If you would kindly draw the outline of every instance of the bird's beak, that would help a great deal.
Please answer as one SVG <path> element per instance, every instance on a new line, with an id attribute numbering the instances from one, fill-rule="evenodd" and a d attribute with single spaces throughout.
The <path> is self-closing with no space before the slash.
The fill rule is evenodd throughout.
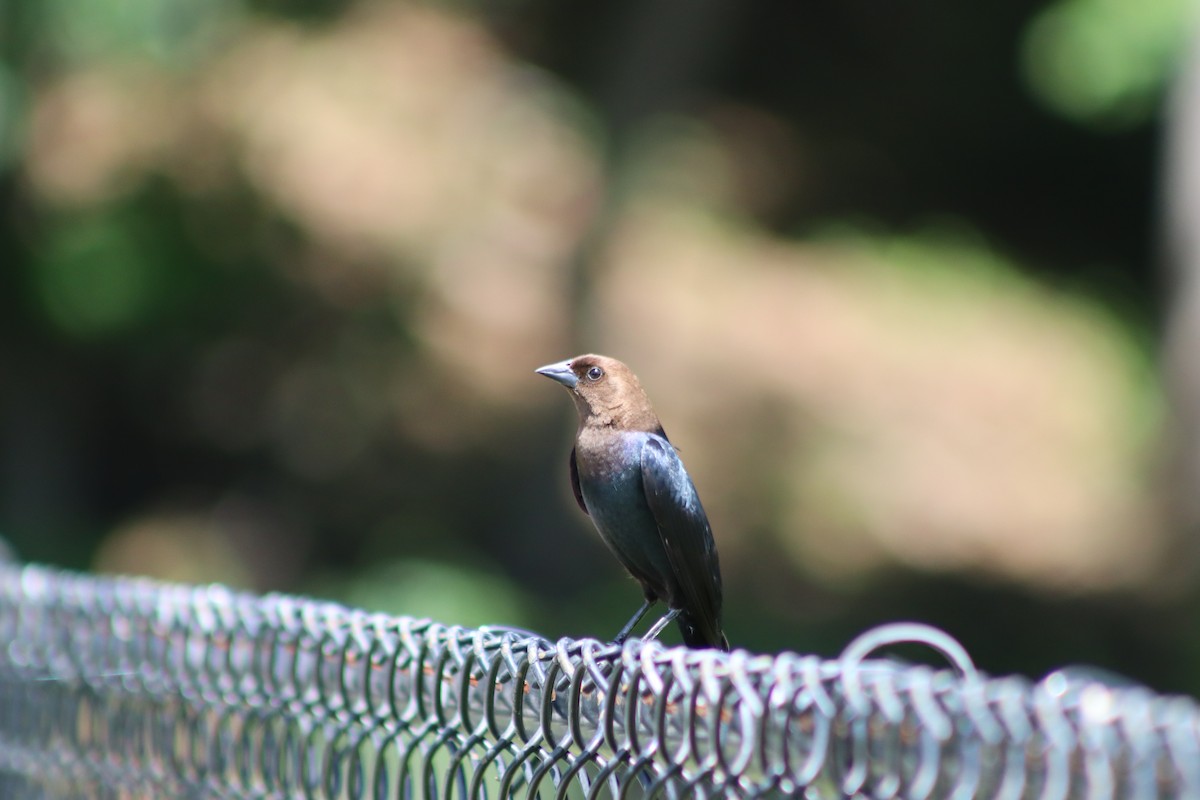
<path id="1" fill-rule="evenodd" d="M 571 369 L 571 362 L 568 360 L 541 367 L 535 370 L 536 373 L 543 375 L 569 388 L 574 388 L 578 382 L 578 378 Z"/>

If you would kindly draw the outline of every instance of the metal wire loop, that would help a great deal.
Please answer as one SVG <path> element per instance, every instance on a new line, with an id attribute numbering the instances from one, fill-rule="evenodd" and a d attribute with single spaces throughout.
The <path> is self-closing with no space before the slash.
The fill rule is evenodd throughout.
<path id="1" fill-rule="evenodd" d="M 940 631 L 910 622 L 864 632 L 833 661 L 788 652 L 773 656 L 669 648 L 656 641 L 628 641 L 619 647 L 589 639 L 549 641 L 531 632 L 496 625 L 472 630 L 413 618 L 384 616 L 294 597 L 242 595 L 221 587 L 183 587 L 133 579 L 93 577 L 0 561 L 0 798 L 375 798 L 721 798 L 725 797 L 886 798 L 1183 798 L 1200 796 L 1200 710 L 1191 698 L 1167 697 L 1086 670 L 1062 669 L 1037 682 L 981 675 L 958 643 Z M 939 669 L 868 657 L 880 647 L 914 641 L 942 654 L 953 669 Z"/>

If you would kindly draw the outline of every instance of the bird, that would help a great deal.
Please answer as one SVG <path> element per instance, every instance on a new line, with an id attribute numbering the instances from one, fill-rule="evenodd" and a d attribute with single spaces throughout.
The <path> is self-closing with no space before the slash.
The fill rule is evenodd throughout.
<path id="1" fill-rule="evenodd" d="M 687 647 L 730 650 L 722 625 L 722 585 L 717 551 L 710 525 L 694 485 L 634 372 L 620 360 L 596 354 L 586 354 L 538 368 L 535 372 L 561 384 L 568 390 L 578 412 L 579 426 L 569 460 L 569 474 L 574 497 L 620 565 L 640 584 L 645 602 L 613 640 L 621 645 L 655 602 L 664 601 L 669 611 L 649 629 L 645 638 L 654 638 L 672 621 L 676 622 Z"/>

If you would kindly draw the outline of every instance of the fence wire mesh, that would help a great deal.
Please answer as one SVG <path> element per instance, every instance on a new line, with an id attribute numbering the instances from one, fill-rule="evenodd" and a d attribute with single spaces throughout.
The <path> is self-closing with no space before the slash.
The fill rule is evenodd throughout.
<path id="1" fill-rule="evenodd" d="M 413 798 L 598 797 L 1129 798 L 1200 797 L 1200 716 L 1195 702 L 1054 673 L 1039 682 L 986 678 L 948 637 L 924 636 L 955 664 L 944 670 L 865 658 L 875 644 L 922 629 L 878 631 L 857 641 L 836 661 L 786 652 L 775 656 L 694 651 L 634 641 L 619 648 L 592 640 L 549 641 L 525 632 L 497 628 L 465 629 L 285 596 L 254 597 L 220 588 L 167 585 L 141 579 L 102 578 L 9 563 L 0 570 L 0 798 Z"/>

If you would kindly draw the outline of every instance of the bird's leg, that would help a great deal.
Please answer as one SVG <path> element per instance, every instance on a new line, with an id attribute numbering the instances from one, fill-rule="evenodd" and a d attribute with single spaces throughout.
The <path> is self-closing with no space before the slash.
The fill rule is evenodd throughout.
<path id="1" fill-rule="evenodd" d="M 643 604 L 630 620 L 626 623 L 613 640 L 613 644 L 620 645 L 628 638 L 632 630 L 635 626 L 644 616 L 650 608 L 654 601 L 646 599 Z"/>
<path id="2" fill-rule="evenodd" d="M 681 609 L 672 608 L 651 627 L 643 638 L 647 640 L 655 639 L 668 624 L 680 615 Z"/>

